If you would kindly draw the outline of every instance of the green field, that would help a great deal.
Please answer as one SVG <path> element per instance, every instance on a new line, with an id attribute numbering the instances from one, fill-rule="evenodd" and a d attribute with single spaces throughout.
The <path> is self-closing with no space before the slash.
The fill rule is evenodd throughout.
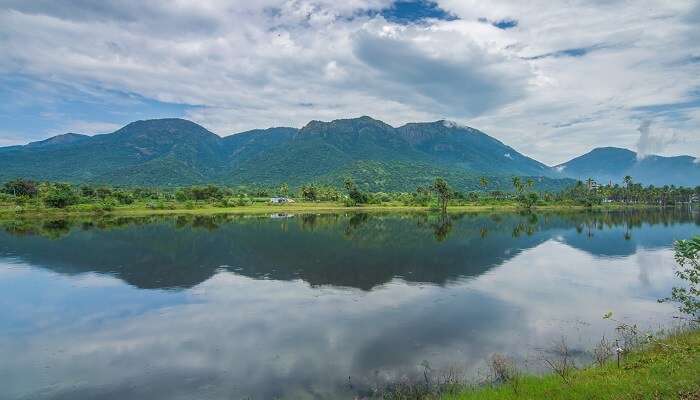
<path id="1" fill-rule="evenodd" d="M 645 348 L 629 354 L 618 367 L 614 360 L 602 366 L 597 366 L 573 371 L 565 379 L 555 373 L 539 377 L 533 376 L 525 376 L 499 386 L 460 390 L 456 394 L 444 395 L 443 399 L 457 400 L 522 399 L 578 399 L 582 400 L 603 399 L 700 399 L 700 331 L 697 330 L 674 335 L 664 340 L 656 342 Z"/>
<path id="2" fill-rule="evenodd" d="M 184 203 L 174 202 L 155 207 L 139 203 L 128 205 L 111 207 L 107 209 L 91 204 L 83 204 L 71 206 L 64 208 L 55 208 L 40 206 L 30 206 L 20 207 L 10 204 L 0 205 L 0 215 L 41 217 L 41 216 L 82 215 L 118 215 L 125 216 L 175 214 L 194 214 L 201 215 L 226 214 L 302 213 L 351 212 L 418 212 L 439 211 L 431 207 L 407 205 L 396 203 L 385 203 L 374 205 L 361 205 L 349 207 L 341 202 L 310 202 L 300 201 L 294 203 L 277 205 L 264 202 L 255 202 L 249 205 L 230 207 L 217 207 L 208 202 L 194 203 Z M 487 204 L 481 204 L 477 203 L 448 206 L 448 212 L 510 211 L 517 211 L 521 209 L 520 205 L 514 201 L 504 201 L 499 203 Z M 611 210 L 649 208 L 649 205 L 611 204 L 590 207 L 568 204 L 552 204 L 533 207 L 533 210 Z"/>

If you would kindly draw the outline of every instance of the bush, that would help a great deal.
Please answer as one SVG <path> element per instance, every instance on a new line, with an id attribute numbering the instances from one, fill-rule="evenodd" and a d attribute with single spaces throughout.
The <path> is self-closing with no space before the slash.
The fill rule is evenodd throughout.
<path id="1" fill-rule="evenodd" d="M 33 181 L 29 180 L 20 179 L 16 179 L 5 183 L 2 188 L 2 192 L 10 195 L 17 196 L 25 196 L 32 197 L 36 195 L 38 191 L 37 183 Z"/>
<path id="2" fill-rule="evenodd" d="M 215 202 L 215 206 L 223 208 L 236 207 L 236 199 L 234 198 L 228 197 L 223 199 L 222 199 L 216 203 Z"/>
<path id="3" fill-rule="evenodd" d="M 15 198 L 12 196 L 11 195 L 0 192 L 0 203 L 13 203 L 15 202 Z"/>
<path id="4" fill-rule="evenodd" d="M 348 198 L 350 197 L 344 199 L 344 205 L 347 207 L 354 207 L 358 205 L 356 201 L 352 198 Z"/>
<path id="5" fill-rule="evenodd" d="M 316 201 L 318 196 L 318 192 L 316 186 L 314 185 L 304 185 L 301 189 L 301 195 L 303 199 L 310 201 Z"/>
<path id="6" fill-rule="evenodd" d="M 538 193 L 530 192 L 532 193 L 522 194 L 518 195 L 517 200 L 523 208 L 529 209 L 531 208 L 538 203 L 540 197 L 536 194 Z"/>
<path id="7" fill-rule="evenodd" d="M 346 179 L 344 184 L 346 189 L 348 192 L 348 196 L 353 200 L 355 204 L 364 204 L 368 202 L 368 197 L 367 193 L 360 191 L 355 184 L 351 179 Z"/>
<path id="8" fill-rule="evenodd" d="M 252 205 L 252 201 L 249 198 L 245 197 L 240 197 L 236 200 L 235 205 L 236 206 L 247 206 Z"/>
<path id="9" fill-rule="evenodd" d="M 180 189 L 176 192 L 175 196 L 178 201 L 196 200 L 222 199 L 226 194 L 230 194 L 230 189 L 222 189 L 213 185 L 203 186 L 204 187 L 197 186 Z"/>
<path id="10" fill-rule="evenodd" d="M 113 195 L 120 204 L 127 205 L 132 204 L 134 201 L 134 197 L 129 193 L 122 191 L 117 191 Z"/>
<path id="11" fill-rule="evenodd" d="M 98 203 L 93 206 L 94 211 L 113 211 L 117 204 L 115 200 L 113 199 L 106 199 Z"/>
<path id="12" fill-rule="evenodd" d="M 70 211 L 81 212 L 89 212 L 94 210 L 94 209 L 93 205 L 89 204 L 76 204 L 68 207 L 67 207 Z"/>
<path id="13" fill-rule="evenodd" d="M 70 185 L 64 184 L 57 184 L 50 187 L 44 197 L 44 202 L 48 207 L 57 208 L 63 208 L 78 203 L 78 197 Z"/>
<path id="14" fill-rule="evenodd" d="M 671 300 L 680 304 L 679 309 L 682 313 L 687 314 L 691 320 L 700 323 L 700 235 L 690 239 L 677 241 L 674 246 L 675 254 L 675 258 L 679 267 L 676 271 L 676 275 L 685 283 L 685 287 L 674 287 L 670 298 L 665 300 Z"/>
<path id="15" fill-rule="evenodd" d="M 164 202 L 162 201 L 155 201 L 151 202 L 148 202 L 146 206 L 151 209 L 165 209 L 167 208 Z"/>

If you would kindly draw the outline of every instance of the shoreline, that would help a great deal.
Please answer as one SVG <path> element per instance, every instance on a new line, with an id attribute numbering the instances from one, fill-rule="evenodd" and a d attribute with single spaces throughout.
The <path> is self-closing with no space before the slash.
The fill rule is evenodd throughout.
<path id="1" fill-rule="evenodd" d="M 673 334 L 634 350 L 622 358 L 619 367 L 613 356 L 602 365 L 593 364 L 580 368 L 572 367 L 568 373 L 561 375 L 554 371 L 541 375 L 527 375 L 517 376 L 501 384 L 476 387 L 468 385 L 436 397 L 447 400 L 468 400 L 547 399 L 614 399 L 673 398 L 681 400 L 700 399 L 700 337 L 700 331 L 696 328 Z"/>
<path id="2" fill-rule="evenodd" d="M 324 202 L 326 203 L 301 203 L 278 205 L 266 204 L 231 207 L 215 207 L 208 205 L 200 207 L 188 208 L 179 204 L 172 208 L 156 209 L 143 206 L 130 206 L 116 207 L 111 210 L 89 209 L 75 205 L 65 209 L 53 208 L 16 209 L 12 208 L 0 208 L 0 218 L 14 217 L 27 218 L 87 216 L 118 216 L 179 215 L 260 214 L 295 213 L 336 213 L 345 212 L 356 213 L 360 212 L 375 213 L 394 212 L 403 213 L 437 213 L 441 212 L 430 207 L 397 205 L 365 205 L 349 207 L 339 203 Z M 518 212 L 523 211 L 544 212 L 618 211 L 629 210 L 656 209 L 663 209 L 664 207 L 642 204 L 617 204 L 601 205 L 590 207 L 574 205 L 560 205 L 556 204 L 537 206 L 527 210 L 514 203 L 506 204 L 483 205 L 477 204 L 448 206 L 447 210 L 448 214 L 471 212 Z"/>

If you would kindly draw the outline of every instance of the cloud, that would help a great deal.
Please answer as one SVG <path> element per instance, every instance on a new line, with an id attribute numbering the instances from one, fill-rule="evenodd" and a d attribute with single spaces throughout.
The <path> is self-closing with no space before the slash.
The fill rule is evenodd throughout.
<path id="1" fill-rule="evenodd" d="M 644 120 L 637 129 L 640 133 L 637 145 L 637 158 L 641 160 L 647 157 L 647 156 L 657 154 L 663 152 L 667 146 L 678 141 L 679 140 L 678 136 L 674 134 L 668 135 L 658 132 L 652 132 L 651 128 L 652 124 L 652 120 Z"/>
<path id="2" fill-rule="evenodd" d="M 408 29 L 395 29 L 389 34 L 380 29 L 366 29 L 356 35 L 353 51 L 356 57 L 374 70 L 374 81 L 380 85 L 384 94 L 398 101 L 412 103 L 447 115 L 474 116 L 504 105 L 517 99 L 523 95 L 529 72 L 525 65 L 506 65 L 505 58 L 491 55 L 466 37 L 459 45 L 448 45 L 453 38 L 451 34 L 435 34 L 428 38 L 423 37 L 423 30 Z M 440 48 L 449 49 L 447 54 L 434 51 Z"/>
<path id="3" fill-rule="evenodd" d="M 387 0 L 291 0 L 170 2 L 165 0 L 88 2 L 77 0 L 60 2 L 8 0 L 0 6 L 0 83 L 11 90 L 20 76 L 29 81 L 23 96 L 7 96 L 0 108 L 0 122 L 13 137 L 0 137 L 0 142 L 16 141 L 17 134 L 33 141 L 59 129 L 67 122 L 39 115 L 44 111 L 65 115 L 65 119 L 122 124 L 130 120 L 166 116 L 181 116 L 193 119 L 220 134 L 276 125 L 301 126 L 311 119 L 329 119 L 368 114 L 397 126 L 406 122 L 448 118 L 479 128 L 529 155 L 549 163 L 559 163 L 598 145 L 635 146 L 639 121 L 654 118 L 654 128 L 691 137 L 700 124 L 698 63 L 686 62 L 700 54 L 697 25 L 700 7 L 696 4 L 650 0 L 637 2 L 578 0 L 574 3 L 453 0 L 398 2 Z M 700 154 L 700 139 L 690 139 L 682 145 L 671 143 L 663 151 Z M 116 102 L 131 97 L 151 105 L 143 112 Z M 661 118 L 649 106 L 685 104 Z M 89 97 L 94 105 L 81 112 L 75 103 Z M 15 110 L 21 106 L 23 118 L 18 118 Z"/>

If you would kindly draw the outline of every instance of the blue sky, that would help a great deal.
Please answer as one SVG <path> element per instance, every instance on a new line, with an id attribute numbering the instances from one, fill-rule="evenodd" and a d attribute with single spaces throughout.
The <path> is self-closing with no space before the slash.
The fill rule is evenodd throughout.
<path id="1" fill-rule="evenodd" d="M 166 117 L 189 118 L 222 135 L 268 126 L 303 126 L 307 121 L 370 115 L 396 126 L 411 121 L 449 119 L 481 129 L 532 157 L 554 165 L 598 146 L 621 146 L 655 153 L 700 155 L 700 1 L 641 0 L 637 2 L 585 0 L 562 1 L 390 0 L 273 0 L 220 2 L 215 0 L 187 2 L 121 0 L 94 2 L 78 0 L 5 0 L 0 5 L 0 146 L 25 143 L 65 132 L 108 133 L 133 120 Z"/>

